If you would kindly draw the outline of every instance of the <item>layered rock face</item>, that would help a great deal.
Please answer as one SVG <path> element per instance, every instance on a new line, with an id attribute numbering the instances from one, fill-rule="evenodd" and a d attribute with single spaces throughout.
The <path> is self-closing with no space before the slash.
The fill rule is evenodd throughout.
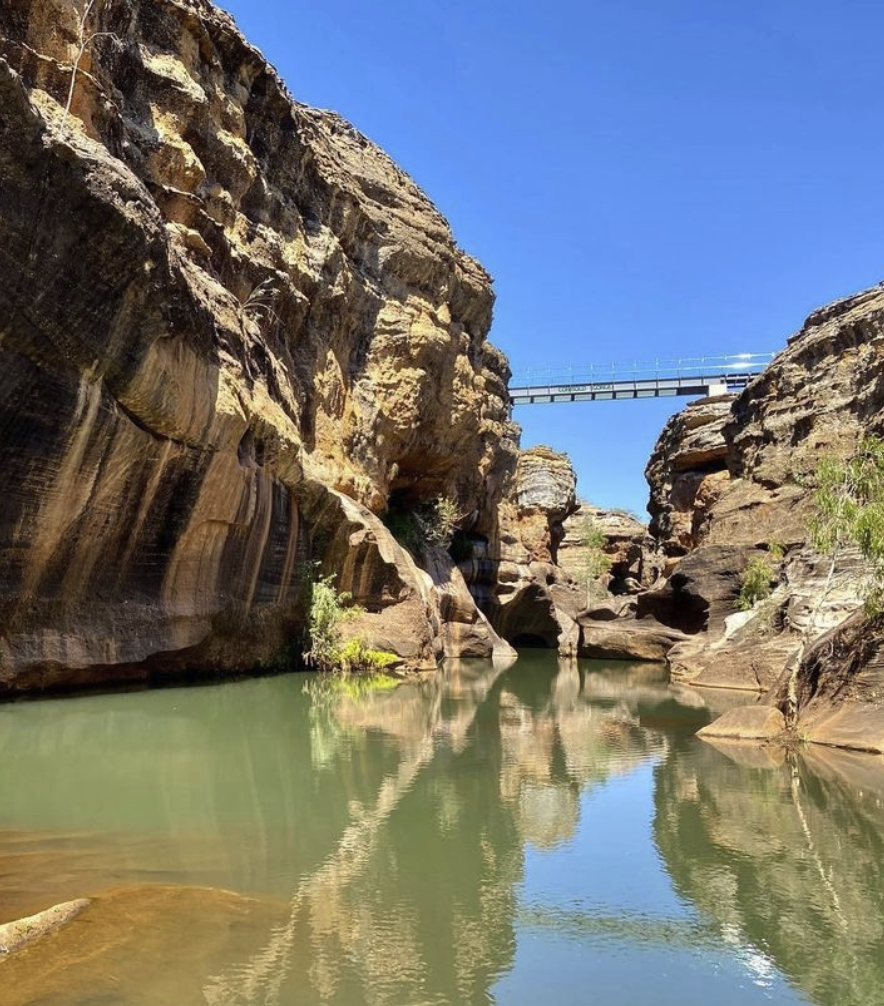
<path id="1" fill-rule="evenodd" d="M 558 549 L 564 537 L 564 521 L 577 510 L 575 473 L 568 458 L 543 445 L 521 452 L 513 481 L 500 508 L 500 534 L 497 542 L 489 542 L 488 552 L 471 562 L 469 578 L 473 584 L 486 582 L 485 609 L 496 631 L 511 643 L 558 648 L 562 654 L 576 655 L 578 632 L 575 619 L 581 604 L 580 594 L 570 577 L 558 565 Z"/>
<path id="2" fill-rule="evenodd" d="M 568 457 L 542 446 L 522 451 L 511 486 L 500 508 L 500 534 L 498 543 L 474 540 L 474 556 L 459 567 L 496 632 L 515 645 L 556 648 L 562 656 L 612 657 L 636 660 L 661 660 L 674 643 L 684 637 L 649 619 L 641 627 L 648 631 L 639 637 L 632 622 L 637 606 L 631 596 L 652 580 L 658 571 L 648 560 L 647 527 L 628 512 L 604 510 L 576 499 L 576 477 Z"/>
<path id="3" fill-rule="evenodd" d="M 722 488 L 730 480 L 727 468 L 727 446 L 723 434 L 724 423 L 729 418 L 733 396 L 719 396 L 694 402 L 670 419 L 657 442 L 645 473 L 651 491 L 648 509 L 651 516 L 649 531 L 665 556 L 678 556 L 686 554 L 703 540 L 710 509 L 720 496 Z"/>
<path id="4" fill-rule="evenodd" d="M 582 500 L 579 510 L 564 521 L 564 536 L 559 549 L 559 565 L 578 582 L 582 579 L 587 567 L 587 531 L 597 531 L 604 539 L 603 550 L 611 563 L 608 572 L 608 589 L 614 594 L 634 592 L 641 583 L 650 584 L 656 577 L 653 563 L 649 562 L 648 527 L 634 515 L 624 510 L 606 510 Z"/>
<path id="5" fill-rule="evenodd" d="M 814 475 L 820 457 L 847 458 L 864 435 L 881 435 L 884 400 L 884 287 L 879 286 L 814 312 L 780 355 L 726 408 L 714 402 L 695 403 L 667 425 L 648 468 L 654 516 L 651 529 L 670 561 L 665 585 L 638 598 L 638 609 L 692 635 L 668 652 L 674 681 L 767 693 L 766 701 L 787 711 L 792 690 L 798 705 L 797 729 L 810 740 L 884 751 L 884 707 L 878 687 L 878 633 L 858 615 L 868 571 L 858 554 L 844 549 L 833 562 L 814 553 L 807 544 Z M 749 562 L 766 562 L 772 594 L 747 612 L 737 611 L 737 600 Z M 722 466 L 726 466 L 704 475 L 702 465 Z M 673 474 L 688 471 L 686 481 Z"/>
<path id="6" fill-rule="evenodd" d="M 302 620 L 302 567 L 318 560 L 382 622 L 402 604 L 408 606 L 414 660 L 434 660 L 441 646 L 433 585 L 393 543 L 373 514 L 440 495 L 451 496 L 479 534 L 496 536 L 497 504 L 515 464 L 517 431 L 509 424 L 506 359 L 486 342 L 493 299 L 488 275 L 455 245 L 444 218 L 389 158 L 338 116 L 298 105 L 229 18 L 204 0 L 119 0 L 97 4 L 81 30 L 82 5 L 50 0 L 10 0 L 0 7 L 0 386 L 1 453 L 8 488 L 0 514 L 0 690 L 141 677 L 172 670 L 249 667 L 272 656 Z"/>

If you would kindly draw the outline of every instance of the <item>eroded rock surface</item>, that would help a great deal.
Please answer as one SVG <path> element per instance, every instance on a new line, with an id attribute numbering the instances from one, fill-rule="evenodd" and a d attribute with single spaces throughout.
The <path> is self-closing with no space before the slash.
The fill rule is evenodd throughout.
<path id="1" fill-rule="evenodd" d="M 465 567 L 472 590 L 484 599 L 484 609 L 496 631 L 510 643 L 555 648 L 565 655 L 576 655 L 579 632 L 575 619 L 581 605 L 581 596 L 576 584 L 558 564 L 558 549 L 564 537 L 564 521 L 577 510 L 575 473 L 568 457 L 542 445 L 520 453 L 514 477 L 500 508 L 499 539 L 480 552 Z"/>
<path id="2" fill-rule="evenodd" d="M 439 650 L 439 632 L 419 578 L 405 562 L 404 579 L 389 578 L 389 535 L 371 519 L 389 504 L 449 495 L 482 535 L 495 537 L 498 501 L 515 464 L 516 429 L 509 423 L 506 358 L 486 342 L 493 300 L 489 276 L 453 240 L 447 223 L 420 190 L 384 153 L 337 115 L 297 104 L 259 52 L 246 43 L 229 17 L 204 0 L 121 0 L 95 6 L 69 112 L 65 113 L 81 13 L 76 4 L 11 0 L 0 7 L 0 332 L 0 453 L 8 487 L 0 514 L 0 691 L 149 678 L 171 672 L 252 667 L 273 657 L 303 622 L 303 565 L 319 561 L 372 609 L 405 605 L 416 629 L 402 645 L 423 661 Z M 365 562 L 342 564 L 328 541 L 363 534 L 355 547 Z M 341 522 L 317 524 L 312 514 L 338 513 Z"/>
<path id="3" fill-rule="evenodd" d="M 654 449 L 645 473 L 651 491 L 648 507 L 651 518 L 649 531 L 666 557 L 684 555 L 703 540 L 711 507 L 719 498 L 730 477 L 727 468 L 727 445 L 723 432 L 724 424 L 729 417 L 734 395 L 702 399 L 692 403 L 668 421 Z"/>
<path id="4" fill-rule="evenodd" d="M 864 435 L 881 435 L 884 389 L 884 287 L 878 286 L 814 312 L 780 355 L 736 398 L 703 401 L 690 406 L 667 424 L 647 471 L 651 489 L 652 531 L 668 561 L 666 582 L 637 598 L 636 614 L 652 616 L 691 635 L 668 654 L 674 681 L 766 693 L 766 703 L 787 712 L 797 703 L 797 721 L 789 725 L 805 738 L 827 744 L 882 750 L 884 694 L 879 688 L 876 631 L 858 615 L 870 570 L 855 551 L 841 550 L 833 562 L 814 553 L 808 543 L 814 473 L 820 457 L 848 458 Z M 771 595 L 745 612 L 738 611 L 740 592 L 749 562 L 768 564 Z"/>

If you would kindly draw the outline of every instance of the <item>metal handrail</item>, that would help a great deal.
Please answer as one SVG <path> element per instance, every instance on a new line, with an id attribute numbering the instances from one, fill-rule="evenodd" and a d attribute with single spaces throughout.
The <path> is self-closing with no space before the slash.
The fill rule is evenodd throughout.
<path id="1" fill-rule="evenodd" d="M 592 384 L 602 380 L 614 383 L 632 380 L 646 380 L 680 378 L 699 378 L 720 376 L 729 372 L 740 373 L 760 372 L 774 357 L 775 353 L 744 353 L 738 354 L 681 358 L 628 363 L 622 362 L 605 365 L 587 364 L 576 367 L 572 366 L 555 368 L 526 368 L 513 375 L 510 381 L 510 389 L 516 388 L 574 384 Z"/>

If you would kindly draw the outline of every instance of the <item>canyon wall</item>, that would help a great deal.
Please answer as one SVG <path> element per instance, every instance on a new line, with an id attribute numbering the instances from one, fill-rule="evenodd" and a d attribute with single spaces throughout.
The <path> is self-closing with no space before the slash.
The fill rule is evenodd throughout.
<path id="1" fill-rule="evenodd" d="M 518 431 L 509 421 L 507 360 L 486 341 L 494 303 L 490 277 L 456 245 L 445 220 L 420 190 L 386 155 L 339 116 L 296 103 L 262 55 L 243 39 L 232 20 L 205 0 L 109 0 L 95 4 L 79 61 L 82 7 L 63 0 L 10 0 L 0 7 L 0 454 L 7 484 L 0 520 L 0 692 L 128 680 L 189 671 L 247 669 L 274 661 L 304 621 L 305 574 L 316 562 L 366 607 L 367 633 L 417 664 L 432 664 L 444 650 L 439 587 L 391 537 L 379 517 L 442 495 L 455 500 L 464 526 L 492 541 L 497 537 L 497 508 L 516 463 Z"/>
<path id="2" fill-rule="evenodd" d="M 666 578 L 638 599 L 638 613 L 686 633 L 667 653 L 674 683 L 743 689 L 796 718 L 793 728 L 806 740 L 884 752 L 884 695 L 881 685 L 880 629 L 860 613 L 868 568 L 856 550 L 841 549 L 833 562 L 811 549 L 808 539 L 817 466 L 821 458 L 848 459 L 864 436 L 884 433 L 884 286 L 878 286 L 815 311 L 774 361 L 737 397 L 693 403 L 667 424 L 646 471 L 651 488 L 652 529 L 664 558 Z M 751 561 L 768 569 L 771 595 L 744 612 L 738 609 L 741 588 Z"/>

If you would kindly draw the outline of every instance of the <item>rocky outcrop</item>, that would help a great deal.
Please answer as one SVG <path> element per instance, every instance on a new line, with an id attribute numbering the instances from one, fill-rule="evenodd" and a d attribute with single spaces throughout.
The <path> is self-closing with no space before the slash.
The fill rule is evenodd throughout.
<path id="1" fill-rule="evenodd" d="M 579 633 L 575 619 L 581 605 L 581 595 L 576 585 L 557 563 L 559 546 L 564 537 L 564 521 L 577 510 L 575 474 L 568 457 L 543 446 L 521 451 L 512 483 L 499 511 L 500 531 L 497 542 L 480 542 L 471 559 L 462 566 L 473 591 L 483 604 L 483 609 L 499 635 L 513 644 L 556 648 L 565 655 L 576 656 Z"/>
<path id="2" fill-rule="evenodd" d="M 813 473 L 820 455 L 846 456 L 864 434 L 884 431 L 881 407 L 884 400 L 884 285 L 877 286 L 814 311 L 776 359 L 735 402 L 724 432 L 728 441 L 728 466 L 734 478 L 748 479 L 759 486 L 772 491 L 802 480 Z"/>
<path id="3" fill-rule="evenodd" d="M 581 500 L 578 510 L 564 521 L 564 537 L 560 545 L 558 559 L 560 566 L 578 582 L 584 579 L 588 559 L 587 536 L 595 532 L 604 538 L 603 550 L 611 563 L 607 572 L 607 589 L 614 594 L 634 592 L 639 585 L 652 583 L 657 574 L 646 525 L 633 514 L 624 510 L 607 510 Z"/>
<path id="4" fill-rule="evenodd" d="M 568 458 L 544 446 L 521 453 L 511 490 L 501 506 L 500 544 L 496 554 L 487 542 L 475 543 L 472 557 L 460 567 L 497 633 L 514 645 L 556 648 L 561 655 L 639 661 L 662 661 L 671 648 L 686 638 L 681 631 L 660 623 L 652 615 L 635 623 L 636 603 L 629 598 L 658 571 L 648 559 L 646 526 L 628 512 L 605 510 L 575 499 L 576 478 Z M 604 558 L 606 566 L 591 559 Z"/>
<path id="5" fill-rule="evenodd" d="M 884 753 L 884 631 L 880 619 L 868 619 L 861 609 L 826 633 L 807 649 L 799 666 L 796 681 L 799 732 L 803 739 L 825 745 Z M 773 690 L 769 700 L 785 709 L 788 701 L 788 686 L 784 675 Z"/>
<path id="6" fill-rule="evenodd" d="M 637 598 L 637 611 L 691 634 L 668 653 L 673 680 L 694 685 L 737 688 L 766 694 L 766 704 L 789 712 L 795 690 L 799 719 L 791 726 L 808 740 L 881 750 L 884 695 L 879 699 L 875 630 L 862 628 L 859 614 L 868 570 L 856 552 L 840 550 L 834 563 L 814 553 L 807 543 L 814 476 L 820 457 L 846 458 L 864 435 L 881 435 L 884 400 L 884 287 L 879 286 L 814 312 L 780 355 L 734 401 L 698 402 L 669 422 L 647 471 L 651 488 L 652 530 L 669 561 L 667 583 Z M 752 560 L 768 564 L 772 595 L 745 612 L 736 610 L 746 568 Z"/>
<path id="7" fill-rule="evenodd" d="M 564 521 L 579 508 L 576 498 L 576 475 L 568 457 L 543 445 L 521 451 L 519 456 L 512 488 L 502 505 L 502 544 L 516 551 L 519 558 L 525 557 L 529 562 L 558 563 L 558 550 L 565 536 Z"/>
<path id="8" fill-rule="evenodd" d="M 123 0 L 95 6 L 85 32 L 91 39 L 75 68 L 81 11 L 73 4 L 11 0 L 0 8 L 0 270 L 2 463 L 9 487 L 0 514 L 0 690 L 54 687 L 205 669 L 247 669 L 274 657 L 303 622 L 303 567 L 317 561 L 378 618 L 379 636 L 423 661 L 440 651 L 426 580 L 371 515 L 442 495 L 452 498 L 477 534 L 495 538 L 498 502 L 515 463 L 516 430 L 509 422 L 506 360 L 486 342 L 493 300 L 488 274 L 455 245 L 446 222 L 419 189 L 381 151 L 340 117 L 299 105 L 229 17 L 204 0 Z"/>
<path id="9" fill-rule="evenodd" d="M 702 399 L 692 403 L 668 421 L 655 446 L 645 474 L 650 487 L 648 510 L 651 516 L 649 532 L 656 541 L 661 552 L 668 557 L 684 555 L 703 541 L 711 509 L 730 480 L 727 464 L 727 445 L 723 432 L 735 396 L 729 395 Z"/>

